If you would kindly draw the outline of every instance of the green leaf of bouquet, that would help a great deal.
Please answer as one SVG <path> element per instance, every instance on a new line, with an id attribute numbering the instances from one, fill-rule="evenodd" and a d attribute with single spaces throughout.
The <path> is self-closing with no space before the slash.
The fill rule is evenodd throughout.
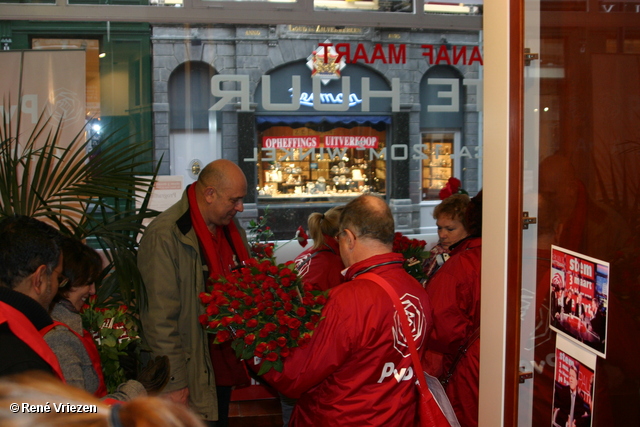
<path id="1" fill-rule="evenodd" d="M 112 347 L 116 346 L 117 342 L 116 338 L 112 335 L 110 334 L 106 336 L 105 335 L 103 341 L 103 345 L 108 347 Z"/>
<path id="2" fill-rule="evenodd" d="M 263 375 L 269 371 L 273 366 L 274 365 L 273 362 L 267 361 L 263 359 L 263 362 L 258 373 L 259 376 Z"/>
<path id="3" fill-rule="evenodd" d="M 245 346 L 244 347 L 242 353 L 242 354 L 240 357 L 241 359 L 246 360 L 250 360 L 253 356 L 253 350 L 251 347 Z"/>
<path id="4" fill-rule="evenodd" d="M 231 348 L 235 351 L 236 357 L 240 357 L 242 353 L 243 348 L 243 344 L 242 340 L 238 339 L 234 340 L 233 340 L 231 344 Z"/>

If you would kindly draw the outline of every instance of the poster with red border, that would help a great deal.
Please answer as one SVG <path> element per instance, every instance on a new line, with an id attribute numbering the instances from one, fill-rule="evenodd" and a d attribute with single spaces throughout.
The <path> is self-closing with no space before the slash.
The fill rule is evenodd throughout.
<path id="1" fill-rule="evenodd" d="M 581 427 L 588 427 L 592 426 L 594 403 L 593 399 L 595 387 L 596 375 L 595 371 L 597 356 L 589 350 L 558 334 L 556 341 L 556 353 L 555 374 L 552 415 L 551 422 L 551 427 L 564 427 L 568 426 Z"/>
<path id="2" fill-rule="evenodd" d="M 550 301 L 549 320 L 551 328 L 576 343 L 586 347 L 606 359 L 606 343 L 608 319 L 609 287 L 609 263 L 552 245 L 550 284 Z"/>

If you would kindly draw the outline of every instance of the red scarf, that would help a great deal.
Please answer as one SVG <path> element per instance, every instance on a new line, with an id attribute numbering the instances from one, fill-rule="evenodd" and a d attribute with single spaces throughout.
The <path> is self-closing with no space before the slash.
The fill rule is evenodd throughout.
<path id="1" fill-rule="evenodd" d="M 30 320 L 21 312 L 15 308 L 1 301 L 0 302 L 0 325 L 6 323 L 8 327 L 15 336 L 22 341 L 51 367 L 52 371 L 63 383 L 66 382 L 56 355 L 51 349 Z M 9 349 L 3 349 L 4 352 Z"/>
<path id="2" fill-rule="evenodd" d="M 217 386 L 245 386 L 250 384 L 250 379 L 243 363 L 235 356 L 235 352 L 231 347 L 231 342 L 226 342 L 222 344 L 213 344 L 214 336 L 209 334 L 209 348 Z M 210 273 L 210 277 L 215 279 L 229 272 L 220 258 L 222 245 L 217 245 L 212 234 L 206 225 L 198 206 L 196 198 L 196 184 L 192 184 L 187 189 L 192 223 L 204 255 Z M 227 226 L 217 228 L 217 232 L 220 239 L 225 238 L 234 256 L 236 265 L 249 259 L 249 255 L 235 223 L 231 221 Z"/>
<path id="3" fill-rule="evenodd" d="M 83 329 L 83 335 L 81 335 L 64 323 L 54 320 L 52 324 L 40 330 L 40 332 L 43 337 L 52 329 L 57 326 L 62 326 L 66 328 L 75 335 L 82 343 L 91 362 L 99 382 L 98 388 L 94 393 L 95 396 L 99 398 L 104 397 L 107 393 L 107 388 L 104 379 L 101 363 L 100 355 L 92 336 L 88 331 Z"/>
<path id="4" fill-rule="evenodd" d="M 196 184 L 192 184 L 187 188 L 192 224 L 197 236 L 205 258 L 210 273 L 210 277 L 215 278 L 227 273 L 217 257 L 219 255 L 212 234 L 206 225 L 198 206 L 196 198 Z M 235 256 L 235 264 L 237 265 L 249 259 L 249 255 L 247 249 L 233 220 L 226 226 L 222 227 L 218 227 L 218 233 L 223 233 L 229 245 Z"/>

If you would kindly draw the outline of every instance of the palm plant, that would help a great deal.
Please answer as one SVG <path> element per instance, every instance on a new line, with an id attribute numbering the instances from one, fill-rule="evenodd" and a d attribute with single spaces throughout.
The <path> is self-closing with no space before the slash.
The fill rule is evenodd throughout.
<path id="1" fill-rule="evenodd" d="M 16 125 L 11 124 L 9 109 L 5 108 L 0 129 L 0 218 L 11 215 L 26 215 L 40 219 L 56 227 L 64 234 L 86 240 L 102 249 L 107 262 L 98 287 L 98 300 L 103 301 L 110 297 L 132 307 L 145 304 L 144 288 L 136 265 L 137 237 L 143 229 L 143 220 L 158 214 L 147 207 L 158 166 L 152 163 L 147 142 L 113 141 L 113 133 L 104 137 L 96 146 L 92 146 L 91 135 L 87 137 L 83 129 L 69 142 L 61 140 L 62 120 L 56 124 L 42 114 L 31 132 L 22 132 L 21 115 L 18 106 Z M 141 206 L 136 208 L 136 200 L 141 200 Z M 146 176 L 140 175 L 141 171 L 147 171 Z"/>

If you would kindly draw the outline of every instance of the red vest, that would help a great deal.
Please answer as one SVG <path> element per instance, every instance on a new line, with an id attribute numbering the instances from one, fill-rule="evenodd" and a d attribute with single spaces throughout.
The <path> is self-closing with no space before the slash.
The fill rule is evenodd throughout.
<path id="1" fill-rule="evenodd" d="M 54 320 L 54 323 L 40 330 L 42 336 L 46 335 L 50 330 L 57 326 L 62 326 L 66 328 L 78 337 L 82 343 L 92 363 L 94 370 L 98 376 L 99 384 L 98 388 L 94 393 L 95 396 L 99 398 L 103 397 L 107 394 L 107 390 L 102 370 L 99 352 L 91 335 L 88 331 L 83 330 L 83 335 L 79 334 L 67 325 L 61 322 Z"/>
<path id="2" fill-rule="evenodd" d="M 55 354 L 29 319 L 20 311 L 3 302 L 0 302 L 0 324 L 6 323 L 13 334 L 28 346 L 46 362 L 50 365 L 54 373 L 61 381 L 65 382 L 58 360 Z"/>

